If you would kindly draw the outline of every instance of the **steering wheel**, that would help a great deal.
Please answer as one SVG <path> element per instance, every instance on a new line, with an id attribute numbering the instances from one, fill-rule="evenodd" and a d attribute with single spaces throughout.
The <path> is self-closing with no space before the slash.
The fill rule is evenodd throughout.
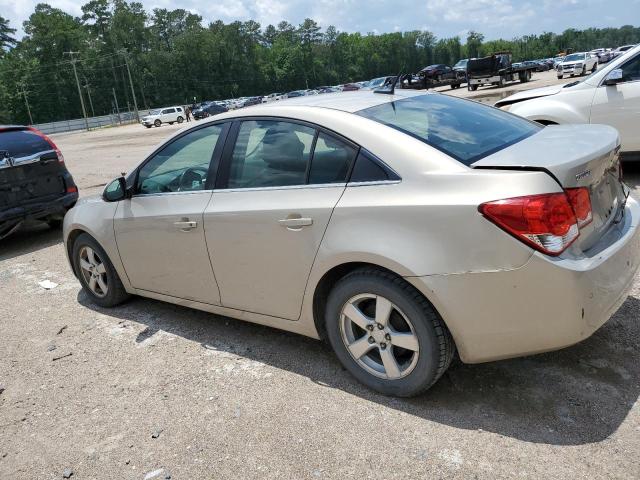
<path id="1" fill-rule="evenodd" d="M 190 167 L 185 170 L 180 177 L 178 184 L 178 191 L 189 191 L 194 190 L 194 182 L 197 182 L 200 186 L 206 179 L 208 169 L 203 167 Z"/>

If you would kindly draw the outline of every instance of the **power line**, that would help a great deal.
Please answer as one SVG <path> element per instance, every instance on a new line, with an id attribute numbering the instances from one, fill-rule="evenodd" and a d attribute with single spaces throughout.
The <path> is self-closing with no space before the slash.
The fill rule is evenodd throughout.
<path id="1" fill-rule="evenodd" d="M 71 58 L 71 64 L 73 68 L 75 78 L 78 90 L 78 93 L 80 97 L 81 105 L 84 117 L 86 129 L 89 130 L 89 126 L 87 116 L 86 110 L 83 97 L 78 78 L 76 67 L 76 63 L 77 59 L 74 58 L 73 55 L 77 55 L 80 52 L 75 52 L 69 51 L 62 54 L 68 54 Z"/>

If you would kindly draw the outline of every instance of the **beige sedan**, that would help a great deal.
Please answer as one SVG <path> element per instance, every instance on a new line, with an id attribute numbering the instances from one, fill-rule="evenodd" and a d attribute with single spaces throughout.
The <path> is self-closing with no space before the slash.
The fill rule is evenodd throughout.
<path id="1" fill-rule="evenodd" d="M 149 297 L 328 340 L 345 367 L 360 381 L 379 392 L 401 396 L 416 395 L 431 386 L 447 369 L 456 351 L 464 362 L 481 362 L 560 348 L 581 341 L 603 324 L 624 301 L 640 262 L 639 208 L 622 182 L 618 159 L 619 139 L 614 128 L 593 125 L 546 128 L 497 109 L 461 99 L 413 91 L 390 94 L 367 91 L 303 97 L 226 113 L 182 131 L 163 143 L 130 174 L 109 184 L 101 197 L 82 201 L 64 217 L 64 240 L 71 265 L 89 298 L 99 306 L 114 307 L 132 295 Z"/>

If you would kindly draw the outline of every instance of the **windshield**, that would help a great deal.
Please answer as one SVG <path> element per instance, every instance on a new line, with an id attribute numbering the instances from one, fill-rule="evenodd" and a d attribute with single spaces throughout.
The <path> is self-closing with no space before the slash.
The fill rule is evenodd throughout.
<path id="1" fill-rule="evenodd" d="M 571 61 L 575 61 L 584 60 L 585 58 L 585 54 L 583 53 L 579 54 L 572 54 L 566 57 L 564 61 L 567 62 Z"/>
<path id="2" fill-rule="evenodd" d="M 151 110 L 149 113 L 149 115 L 159 115 L 161 111 L 159 110 L 161 109 L 157 109 L 155 110 Z"/>
<path id="3" fill-rule="evenodd" d="M 457 62 L 454 66 L 454 68 L 459 67 L 466 67 L 468 60 L 464 59 L 466 60 L 461 60 Z"/>
<path id="4" fill-rule="evenodd" d="M 376 78 L 370 81 L 367 86 L 370 87 L 374 87 L 379 86 L 383 84 L 387 77 L 378 77 L 380 78 Z"/>
<path id="5" fill-rule="evenodd" d="M 444 152 L 467 166 L 482 158 L 517 142 L 538 132 L 542 127 L 524 119 L 482 104 L 445 95 L 426 94 L 382 104 L 356 112 L 357 114 L 399 130 Z"/>

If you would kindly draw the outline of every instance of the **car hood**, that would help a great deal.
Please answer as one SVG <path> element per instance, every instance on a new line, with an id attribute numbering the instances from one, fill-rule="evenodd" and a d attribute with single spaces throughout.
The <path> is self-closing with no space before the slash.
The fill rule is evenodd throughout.
<path id="1" fill-rule="evenodd" d="M 494 105 L 498 107 L 511 104 L 530 99 L 547 96 L 554 95 L 561 92 L 563 89 L 563 85 L 552 85 L 554 86 L 543 87 L 520 92 L 500 100 Z"/>

